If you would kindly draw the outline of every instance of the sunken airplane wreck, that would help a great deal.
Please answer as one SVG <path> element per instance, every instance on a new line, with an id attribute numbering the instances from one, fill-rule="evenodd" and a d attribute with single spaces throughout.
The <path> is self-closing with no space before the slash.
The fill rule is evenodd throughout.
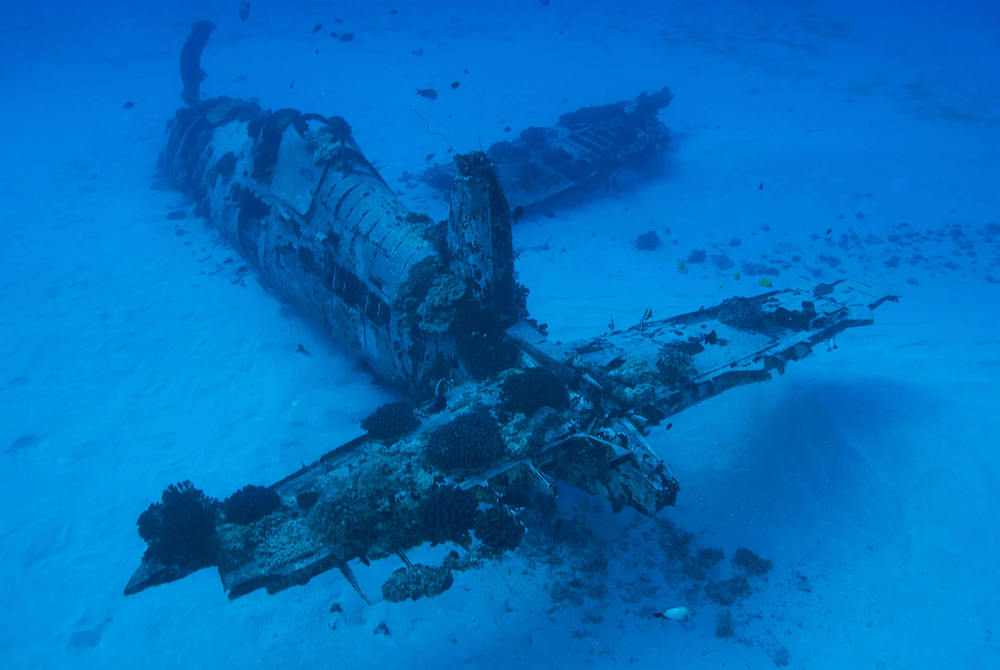
<path id="1" fill-rule="evenodd" d="M 438 223 L 405 207 L 364 156 L 344 119 L 288 110 L 266 111 L 251 101 L 219 97 L 191 102 L 172 119 L 159 167 L 169 185 L 188 194 L 202 213 L 257 270 L 265 283 L 327 329 L 338 343 L 364 360 L 377 376 L 396 383 L 410 399 L 382 406 L 360 424 L 364 433 L 273 485 L 245 487 L 220 503 L 186 482 L 169 487 L 137 520 L 147 550 L 124 592 L 128 595 L 215 566 L 231 599 L 263 587 L 271 594 L 338 568 L 366 602 L 350 565 L 396 555 L 402 565 L 382 586 L 382 597 L 394 601 L 439 594 L 452 584 L 452 574 L 517 547 L 525 531 L 520 512 L 553 495 L 556 479 L 608 500 L 616 510 L 628 505 L 649 516 L 674 503 L 680 487 L 666 464 L 649 448 L 644 436 L 666 418 L 732 387 L 766 380 L 845 328 L 872 324 L 872 310 L 891 297 L 846 279 L 807 290 L 778 290 L 665 319 L 643 318 L 638 324 L 567 345 L 551 341 L 525 310 L 525 289 L 515 281 L 510 210 L 498 174 L 512 174 L 482 151 L 456 156 L 448 220 Z M 598 137 L 644 103 L 626 103 L 588 110 L 571 132 L 535 133 L 535 138 L 556 137 L 573 161 L 573 132 Z M 597 167 L 574 172 L 581 179 L 593 177 L 600 166 L 619 166 L 612 144 L 579 143 L 579 159 Z M 413 563 L 406 552 L 424 543 L 457 545 L 438 566 Z M 650 142 L 663 143 L 667 130 L 652 128 L 643 120 Z M 523 181 L 518 192 L 530 199 L 531 182 Z M 561 173 L 560 191 L 574 179 Z M 553 181 L 537 190 L 551 195 Z M 520 155 L 533 161 L 545 151 Z M 535 173 L 552 174 L 551 163 Z"/>

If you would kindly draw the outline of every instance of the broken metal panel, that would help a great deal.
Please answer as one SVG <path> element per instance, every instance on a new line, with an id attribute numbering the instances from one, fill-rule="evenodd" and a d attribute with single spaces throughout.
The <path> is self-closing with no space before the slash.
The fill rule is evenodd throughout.
<path id="1" fill-rule="evenodd" d="M 383 558 L 420 543 L 405 525 L 415 519 L 416 503 L 435 484 L 432 475 L 417 470 L 410 477 L 405 466 L 412 465 L 409 458 L 392 447 L 369 443 L 362 449 L 342 449 L 331 453 L 273 487 L 283 500 L 281 511 L 251 525 L 223 524 L 217 530 L 219 546 L 219 572 L 229 596 L 235 598 L 262 587 L 271 593 L 307 582 L 312 576 L 335 567 L 343 568 L 356 558 L 368 560 Z M 300 502 L 302 495 L 317 494 L 316 500 L 307 506 Z"/>
<path id="2" fill-rule="evenodd" d="M 458 274 L 471 284 L 477 303 L 491 307 L 504 321 L 513 322 L 519 315 L 517 288 L 514 275 L 510 210 L 496 175 L 484 153 L 456 157 L 458 171 L 451 193 L 451 204 L 447 232 L 448 245 L 458 263 L 454 264 Z"/>
<path id="3" fill-rule="evenodd" d="M 674 504 L 680 489 L 678 481 L 663 461 L 655 454 L 639 431 L 627 421 L 611 420 L 606 425 L 591 433 L 576 433 L 542 450 L 538 458 L 538 467 L 551 476 L 571 484 L 611 503 L 613 510 L 618 511 L 627 506 L 651 517 L 664 508 Z"/>
<path id="4" fill-rule="evenodd" d="M 367 437 L 351 442 L 271 487 L 282 498 L 280 508 L 257 522 L 243 525 L 219 520 L 214 532 L 213 553 L 224 587 L 232 599 L 263 587 L 270 593 L 304 583 L 317 574 L 357 559 L 369 561 L 399 553 L 433 539 L 435 518 L 425 512 L 427 501 L 438 486 L 454 486 L 494 505 L 515 479 L 546 491 L 546 478 L 539 476 L 532 463 L 615 502 L 616 507 L 633 503 L 651 513 L 672 501 L 677 489 L 675 480 L 669 478 L 669 501 L 661 493 L 659 503 L 650 497 L 650 484 L 630 471 L 617 475 L 615 469 L 631 470 L 642 467 L 623 455 L 629 451 L 625 445 L 615 449 L 601 439 L 589 442 L 585 436 L 563 436 L 579 427 L 579 421 L 556 417 L 553 432 L 559 437 L 551 443 L 539 439 L 520 454 L 528 460 L 497 459 L 481 468 L 462 468 L 442 474 L 427 466 L 425 453 L 428 434 L 467 411 L 471 401 L 497 405 L 498 383 L 455 388 L 447 409 L 424 417 L 416 434 L 389 445 Z M 178 579 L 205 565 L 163 567 L 154 557 L 147 555 L 125 590 L 133 594 L 151 586 Z M 300 501 L 309 494 L 317 496 L 307 505 Z M 525 417 L 513 417 L 509 421 L 523 423 Z M 597 418 L 591 405 L 589 423 Z M 584 454 L 583 444 L 595 447 Z M 656 469 L 666 471 L 661 462 Z"/>
<path id="5" fill-rule="evenodd" d="M 288 126 L 282 135 L 270 191 L 275 198 L 287 204 L 300 215 L 306 215 L 312 204 L 314 195 L 325 173 L 325 166 L 317 166 L 302 134 L 292 126 Z"/>
<path id="6" fill-rule="evenodd" d="M 587 107 L 562 115 L 554 126 L 527 128 L 514 140 L 495 143 L 486 150 L 486 154 L 495 166 L 501 187 L 511 207 L 529 207 L 630 165 L 640 165 L 665 150 L 670 138 L 669 130 L 657 117 L 659 111 L 669 105 L 673 96 L 667 87 L 651 94 L 644 93 L 632 100 L 605 105 Z M 430 167 L 417 178 L 445 196 L 451 186 L 454 170 L 449 164 Z"/>
<path id="7" fill-rule="evenodd" d="M 563 347 L 542 340 L 529 328 L 518 327 L 509 332 L 525 347 L 551 359 L 567 361 L 574 369 L 592 378 L 609 396 L 609 412 L 637 415 L 646 423 L 654 423 L 734 386 L 769 380 L 774 369 L 782 373 L 787 362 L 805 357 L 815 345 L 850 327 L 872 324 L 872 310 L 884 300 L 897 300 L 859 282 L 840 280 L 831 284 L 821 284 L 811 291 L 790 288 L 750 298 L 732 298 L 715 307 L 656 321 L 648 318 L 631 327 Z"/>

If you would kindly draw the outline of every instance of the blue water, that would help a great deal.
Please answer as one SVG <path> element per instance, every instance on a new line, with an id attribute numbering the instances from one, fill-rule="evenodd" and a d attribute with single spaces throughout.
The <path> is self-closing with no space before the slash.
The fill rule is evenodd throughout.
<path id="1" fill-rule="evenodd" d="M 0 29 L 3 148 L 0 157 L 0 665 L 5 668 L 391 668 L 426 667 L 943 668 L 1000 668 L 997 504 L 1000 418 L 1000 158 L 1000 9 L 985 2 L 604 2 L 523 0 L 459 5 L 377 1 L 359 5 L 253 2 L 247 21 L 227 2 L 6 4 Z M 558 340 L 600 334 L 612 313 L 623 323 L 651 305 L 660 317 L 764 290 L 708 263 L 677 267 L 696 248 L 725 253 L 736 263 L 787 262 L 771 280 L 780 289 L 851 277 L 903 296 L 875 312 L 875 325 L 846 332 L 833 352 L 819 351 L 767 384 L 738 389 L 687 411 L 649 439 L 682 483 L 678 504 L 659 515 L 728 553 L 746 545 L 775 565 L 732 612 L 734 635 L 717 635 L 718 604 L 679 587 L 646 519 L 568 491 L 560 502 L 588 539 L 570 547 L 526 548 L 458 577 L 452 589 L 434 600 L 365 606 L 335 570 L 271 597 L 260 591 L 230 603 L 211 569 L 128 598 L 121 591 L 145 550 L 134 521 L 168 483 L 189 479 L 219 498 L 248 482 L 273 483 L 358 433 L 359 420 L 393 395 L 330 341 L 252 280 L 235 275 L 219 236 L 202 222 L 165 219 L 184 197 L 151 187 L 165 123 L 181 104 L 177 57 L 192 22 L 203 18 L 217 25 L 203 58 L 206 95 L 256 96 L 263 106 L 342 115 L 390 185 L 451 145 L 468 151 L 504 138 L 504 128 L 551 124 L 566 111 L 669 86 L 677 97 L 661 116 L 673 134 L 665 159 L 626 186 L 531 216 L 514 229 L 520 280 L 531 288 L 528 307 Z M 683 603 L 696 613 L 682 625 L 650 614 Z M 447 205 L 402 190 L 413 206 L 443 217 Z M 653 229 L 665 240 L 654 252 L 639 252 L 632 240 Z M 442 94 L 433 102 L 414 93 L 429 86 Z"/>

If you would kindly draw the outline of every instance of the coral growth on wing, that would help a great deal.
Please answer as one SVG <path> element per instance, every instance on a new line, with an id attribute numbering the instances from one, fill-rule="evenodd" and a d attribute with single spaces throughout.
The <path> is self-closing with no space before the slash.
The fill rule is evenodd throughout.
<path id="1" fill-rule="evenodd" d="M 146 557 L 171 565 L 210 565 L 213 560 L 213 540 L 218 511 L 218 501 L 208 497 L 189 481 L 169 486 L 162 494 L 161 502 L 152 504 L 138 519 L 138 533 L 147 543 Z"/>
<path id="2" fill-rule="evenodd" d="M 230 496 L 221 504 L 226 520 L 237 524 L 244 525 L 256 522 L 281 507 L 281 497 L 270 488 L 252 485 L 247 485 Z"/>
<path id="3" fill-rule="evenodd" d="M 449 541 L 468 544 L 468 531 L 474 526 L 478 502 L 474 494 L 468 491 L 463 491 L 453 486 L 434 486 L 422 504 L 421 513 L 423 524 L 428 540 L 433 544 Z"/>
<path id="4" fill-rule="evenodd" d="M 495 506 L 480 512 L 475 525 L 476 536 L 487 548 L 498 553 L 508 550 L 513 550 L 519 546 L 524 535 L 524 528 L 516 516 L 504 506 Z"/>
<path id="5" fill-rule="evenodd" d="M 412 404 L 402 401 L 383 404 L 361 422 L 361 427 L 373 438 L 385 441 L 392 441 L 404 435 L 415 428 L 419 423 L 414 414 L 414 408 Z"/>
<path id="6" fill-rule="evenodd" d="M 666 345 L 658 353 L 656 365 L 663 383 L 672 388 L 677 388 L 687 383 L 696 372 L 694 365 L 693 357 L 676 345 Z"/>
<path id="7" fill-rule="evenodd" d="M 435 429 L 430 435 L 425 452 L 428 462 L 435 467 L 446 470 L 476 467 L 490 462 L 504 455 L 505 447 L 499 427 L 486 408 L 480 407 L 460 415 L 451 421 Z"/>
<path id="8" fill-rule="evenodd" d="M 535 367 L 512 374 L 505 379 L 501 393 L 502 408 L 512 413 L 522 413 L 529 416 L 542 407 L 550 407 L 560 410 L 568 405 L 568 397 L 565 385 L 555 374 L 545 368 Z"/>

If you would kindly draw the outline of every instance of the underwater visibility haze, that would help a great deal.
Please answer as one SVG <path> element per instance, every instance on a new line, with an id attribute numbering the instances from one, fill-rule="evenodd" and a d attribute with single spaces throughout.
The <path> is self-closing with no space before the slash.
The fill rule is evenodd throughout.
<path id="1" fill-rule="evenodd" d="M 3 668 L 721 668 L 1000 668 L 998 488 L 1000 412 L 1000 84 L 1000 7 L 984 2 L 682 1 L 514 0 L 486 3 L 212 1 L 8 4 L 0 28 L 0 91 L 5 149 L 0 166 L 0 564 L 3 568 L 0 656 Z"/>

